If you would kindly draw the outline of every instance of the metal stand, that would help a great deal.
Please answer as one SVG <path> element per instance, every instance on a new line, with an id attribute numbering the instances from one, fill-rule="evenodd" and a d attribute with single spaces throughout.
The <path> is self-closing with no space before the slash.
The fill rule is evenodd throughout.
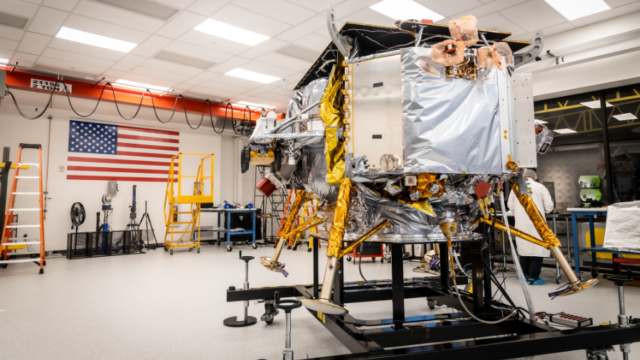
<path id="1" fill-rule="evenodd" d="M 146 245 L 147 249 L 150 249 L 149 238 L 149 228 L 151 228 L 151 233 L 154 239 L 155 245 L 154 250 L 158 247 L 158 243 L 156 238 L 155 235 L 154 229 L 147 211 L 147 201 L 145 201 L 145 212 L 142 216 L 140 223 L 144 223 L 145 224 L 145 228 L 147 241 Z"/>
<path id="2" fill-rule="evenodd" d="M 277 290 L 274 295 L 276 306 L 279 309 L 285 311 L 286 317 L 285 349 L 283 351 L 283 360 L 294 360 L 294 353 L 291 349 L 291 311 L 299 307 L 303 304 L 300 301 L 295 299 L 291 300 L 280 300 L 279 292 Z"/>
<path id="3" fill-rule="evenodd" d="M 255 317 L 248 316 L 249 301 L 245 300 L 243 303 L 244 307 L 244 320 L 238 320 L 236 316 L 228 318 L 223 321 L 223 325 L 231 327 L 241 327 L 253 325 L 257 323 L 257 321 Z M 244 290 L 248 290 L 249 288 L 248 274 L 249 268 L 248 266 L 250 261 L 255 258 L 252 256 L 242 256 L 242 250 L 239 253 L 239 258 L 245 262 L 245 275 Z M 233 287 L 228 290 L 236 290 Z"/>
<path id="4" fill-rule="evenodd" d="M 615 283 L 618 287 L 619 305 L 620 313 L 618 316 L 618 326 L 624 328 L 629 327 L 629 316 L 627 316 L 625 312 L 624 289 L 624 284 L 626 283 L 633 282 L 633 278 L 631 276 L 631 272 L 632 271 L 628 270 L 627 277 L 618 276 L 614 277 L 607 277 L 607 279 Z M 628 360 L 630 351 L 630 344 L 626 343 L 627 344 L 620 344 L 620 349 L 623 354 L 623 359 Z"/>

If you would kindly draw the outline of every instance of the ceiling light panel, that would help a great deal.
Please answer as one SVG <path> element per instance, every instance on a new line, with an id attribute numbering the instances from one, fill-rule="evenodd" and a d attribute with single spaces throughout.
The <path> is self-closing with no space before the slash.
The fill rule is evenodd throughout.
<path id="1" fill-rule="evenodd" d="M 412 0 L 384 0 L 371 6 L 369 8 L 395 20 L 400 20 L 415 19 L 419 20 L 426 19 L 432 20 L 435 22 L 444 18 L 444 16 Z"/>
<path id="2" fill-rule="evenodd" d="M 152 85 L 121 79 L 120 79 L 115 82 L 115 84 L 116 84 L 124 86 L 128 86 L 138 88 L 142 88 L 152 90 L 162 91 L 166 91 L 170 90 L 168 87 L 164 87 Z"/>
<path id="3" fill-rule="evenodd" d="M 216 20 L 209 18 L 194 28 L 194 30 L 218 37 L 250 46 L 254 46 L 270 38 L 269 36 L 264 35 L 232 25 Z"/>
<path id="4" fill-rule="evenodd" d="M 4 64 L 8 64 L 9 63 L 9 59 L 4 58 L 0 58 L 0 63 Z"/>
<path id="5" fill-rule="evenodd" d="M 582 105 L 588 107 L 592 109 L 599 109 L 600 107 L 600 100 L 594 100 L 596 101 L 583 102 L 579 103 Z M 607 102 L 606 105 L 606 107 L 612 107 L 613 105 Z"/>
<path id="6" fill-rule="evenodd" d="M 630 113 L 623 113 L 625 114 L 614 115 L 612 116 L 618 120 L 623 121 L 632 120 L 636 120 L 637 118 L 636 116 Z"/>
<path id="7" fill-rule="evenodd" d="M 567 128 L 563 129 L 559 129 L 553 130 L 555 132 L 561 134 L 566 134 L 577 133 L 577 131 L 570 129 L 566 129 Z"/>
<path id="8" fill-rule="evenodd" d="M 216 64 L 217 63 L 205 60 L 191 57 L 167 51 L 162 51 L 155 55 L 154 58 L 171 62 L 179 64 L 198 68 L 202 69 L 206 69 Z"/>
<path id="9" fill-rule="evenodd" d="M 0 25 L 3 25 L 12 27 L 20 29 L 24 29 L 29 19 L 1 12 L 0 13 Z"/>
<path id="10" fill-rule="evenodd" d="M 278 50 L 275 52 L 285 55 L 293 57 L 310 62 L 315 62 L 319 55 L 319 53 L 315 51 L 308 49 L 295 45 L 289 45 Z"/>
<path id="11" fill-rule="evenodd" d="M 231 76 L 247 80 L 252 81 L 268 84 L 280 79 L 280 78 L 243 69 L 237 68 L 225 73 L 225 75 Z"/>
<path id="12" fill-rule="evenodd" d="M 62 27 L 56 36 L 58 38 L 104 48 L 116 51 L 127 53 L 137 46 L 137 44 L 104 36 L 90 33 L 79 30 L 66 27 Z"/>
<path id="13" fill-rule="evenodd" d="M 180 10 L 169 7 L 154 1 L 142 0 L 94 0 L 94 1 L 123 9 L 137 13 L 167 21 Z"/>
<path id="14" fill-rule="evenodd" d="M 548 122 L 546 121 L 535 119 L 535 123 L 538 124 L 547 124 Z"/>
<path id="15" fill-rule="evenodd" d="M 602 12 L 610 9 L 609 5 L 603 0 L 544 0 L 566 18 L 570 21 L 587 16 Z"/>

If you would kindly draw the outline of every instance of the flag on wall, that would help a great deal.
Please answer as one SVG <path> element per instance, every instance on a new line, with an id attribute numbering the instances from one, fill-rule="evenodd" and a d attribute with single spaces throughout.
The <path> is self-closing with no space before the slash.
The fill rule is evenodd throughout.
<path id="1" fill-rule="evenodd" d="M 170 165 L 170 159 L 179 152 L 179 132 L 95 123 L 71 120 L 69 130 L 67 173 L 67 180 L 102 180 L 152 182 L 166 182 Z"/>

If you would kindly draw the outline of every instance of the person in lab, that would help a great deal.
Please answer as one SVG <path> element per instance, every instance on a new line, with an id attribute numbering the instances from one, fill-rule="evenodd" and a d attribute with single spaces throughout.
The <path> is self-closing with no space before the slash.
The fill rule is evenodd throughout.
<path id="1" fill-rule="evenodd" d="M 550 256 L 549 250 L 520 238 L 516 236 L 517 251 L 523 271 L 529 285 L 543 285 L 547 282 L 540 277 L 542 267 L 543 259 Z M 537 182 L 537 175 L 534 170 L 526 169 L 523 175 L 528 184 L 534 202 L 544 219 L 544 213 L 549 213 L 553 211 L 554 207 L 553 201 L 547 188 L 543 185 Z M 515 227 L 524 232 L 533 235 L 538 235 L 537 230 L 524 209 L 512 191 L 508 199 L 507 206 L 515 216 Z"/>

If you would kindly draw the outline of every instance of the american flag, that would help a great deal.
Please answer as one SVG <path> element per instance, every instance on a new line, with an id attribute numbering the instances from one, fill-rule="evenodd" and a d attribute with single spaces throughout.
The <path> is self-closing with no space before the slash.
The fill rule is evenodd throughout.
<path id="1" fill-rule="evenodd" d="M 166 182 L 170 165 L 170 158 L 179 152 L 179 132 L 103 124 L 70 120 L 68 149 L 67 180 L 101 180 L 155 182 Z M 176 160 L 176 171 L 178 165 Z"/>

